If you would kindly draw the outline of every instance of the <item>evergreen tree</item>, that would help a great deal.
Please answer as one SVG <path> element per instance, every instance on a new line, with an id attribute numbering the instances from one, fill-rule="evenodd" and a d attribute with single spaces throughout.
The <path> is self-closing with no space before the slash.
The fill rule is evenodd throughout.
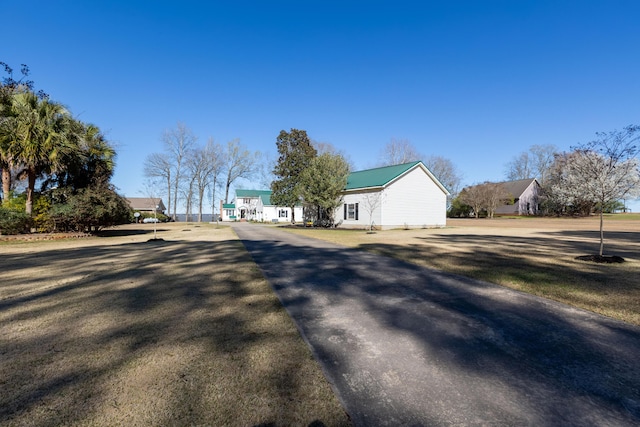
<path id="1" fill-rule="evenodd" d="M 342 155 L 338 154 L 323 153 L 311 160 L 309 167 L 305 169 L 301 175 L 301 182 L 303 186 L 302 192 L 305 204 L 315 207 L 316 212 L 316 216 L 315 220 L 328 225 L 333 225 L 334 211 L 342 202 L 342 193 L 346 186 L 349 173 L 349 165 Z"/>
<path id="2" fill-rule="evenodd" d="M 292 223 L 295 223 L 295 214 L 294 208 L 296 204 L 300 203 L 303 191 L 302 190 L 301 179 L 303 171 L 310 166 L 311 161 L 316 157 L 317 153 L 305 131 L 292 128 L 289 132 L 282 130 L 279 135 L 276 142 L 279 158 L 273 172 L 277 179 L 271 183 L 271 188 L 273 192 L 271 199 L 275 205 L 291 207 L 292 213 Z"/>

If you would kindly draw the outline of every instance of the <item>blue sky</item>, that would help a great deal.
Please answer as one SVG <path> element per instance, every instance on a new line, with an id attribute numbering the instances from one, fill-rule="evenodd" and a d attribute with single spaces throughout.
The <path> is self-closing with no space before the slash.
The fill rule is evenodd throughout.
<path id="1" fill-rule="evenodd" d="M 78 119 L 98 125 L 119 149 L 114 183 L 125 196 L 143 196 L 143 161 L 149 153 L 162 151 L 161 136 L 165 129 L 175 128 L 178 120 L 190 128 L 204 145 L 210 136 L 221 144 L 238 137 L 246 147 L 276 156 L 275 141 L 280 129 L 305 129 L 313 140 L 330 143 L 348 155 L 358 170 L 376 165 L 382 148 L 393 138 L 409 140 L 421 153 L 449 158 L 463 174 L 463 184 L 504 179 L 506 163 L 534 144 L 554 144 L 562 150 L 594 138 L 596 132 L 616 130 L 640 122 L 640 1 L 635 0 L 387 1 L 266 0 L 258 1 L 37 1 L 23 2 L 0 0 L 3 19 L 3 40 L 0 46 L 0 60 L 19 70 L 21 62 L 29 65 L 36 86 L 67 106 Z"/>

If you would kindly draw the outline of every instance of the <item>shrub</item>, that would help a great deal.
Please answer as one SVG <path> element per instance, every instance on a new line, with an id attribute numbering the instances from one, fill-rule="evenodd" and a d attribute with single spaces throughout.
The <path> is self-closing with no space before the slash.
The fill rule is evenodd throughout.
<path id="1" fill-rule="evenodd" d="M 67 198 L 65 204 L 54 204 L 51 215 L 60 229 L 87 232 L 94 232 L 106 227 L 130 222 L 131 212 L 128 203 L 109 186 L 82 189 Z"/>
<path id="2" fill-rule="evenodd" d="M 0 234 L 17 234 L 28 230 L 30 219 L 28 215 L 25 212 L 12 209 L 8 209 L 4 207 L 0 207 Z"/>

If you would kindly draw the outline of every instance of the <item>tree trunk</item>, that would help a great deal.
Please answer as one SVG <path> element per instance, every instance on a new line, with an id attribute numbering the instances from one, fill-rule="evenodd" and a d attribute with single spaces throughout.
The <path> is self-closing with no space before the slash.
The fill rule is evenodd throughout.
<path id="1" fill-rule="evenodd" d="M 229 198 L 228 200 L 229 192 L 229 191 L 231 183 L 229 178 L 227 178 L 225 190 L 225 203 L 229 203 Z"/>
<path id="2" fill-rule="evenodd" d="M 599 256 L 603 256 L 604 239 L 603 224 L 603 210 L 602 205 L 601 203 L 600 216 L 600 241 Z"/>
<path id="3" fill-rule="evenodd" d="M 36 177 L 35 171 L 29 168 L 28 172 L 28 184 L 26 193 L 26 197 L 25 212 L 28 216 L 32 216 L 34 192 Z"/>
<path id="4" fill-rule="evenodd" d="M 171 195 L 172 195 L 171 188 L 171 180 L 170 175 L 167 175 L 167 193 L 168 201 L 167 212 L 168 216 L 171 216 L 171 208 L 172 204 Z"/>
<path id="5" fill-rule="evenodd" d="M 291 223 L 294 224 L 295 224 L 295 206 L 291 206 L 292 215 L 291 216 Z"/>
<path id="6" fill-rule="evenodd" d="M 11 171 L 8 167 L 2 169 L 2 183 L 3 197 L 1 201 L 0 199 L 0 205 L 8 200 L 10 192 L 11 186 Z"/>

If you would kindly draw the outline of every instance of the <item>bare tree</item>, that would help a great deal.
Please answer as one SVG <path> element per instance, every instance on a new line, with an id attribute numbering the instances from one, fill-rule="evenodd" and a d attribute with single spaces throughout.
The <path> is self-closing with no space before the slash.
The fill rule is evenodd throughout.
<path id="1" fill-rule="evenodd" d="M 373 230 L 374 223 L 373 218 L 373 214 L 381 205 L 385 194 L 383 189 L 382 191 L 376 192 L 368 193 L 363 196 L 362 203 L 365 210 L 368 214 L 369 218 L 369 231 Z"/>
<path id="2" fill-rule="evenodd" d="M 207 188 L 212 187 L 213 197 L 215 200 L 215 188 L 222 165 L 222 147 L 214 142 L 211 137 L 205 147 L 198 147 L 190 152 L 187 161 L 191 186 L 191 192 L 195 191 L 195 196 L 198 203 L 198 222 L 202 222 L 203 205 Z M 194 200 L 191 196 L 190 200 Z"/>
<path id="3" fill-rule="evenodd" d="M 171 210 L 172 180 L 172 166 L 166 154 L 162 153 L 153 153 L 148 155 L 144 163 L 144 175 L 156 182 L 158 181 L 166 185 L 167 199 L 167 211 L 170 215 Z"/>
<path id="4" fill-rule="evenodd" d="M 250 179 L 256 171 L 259 157 L 259 152 L 252 152 L 247 149 L 240 143 L 238 138 L 228 142 L 225 154 L 225 165 L 224 169 L 226 173 L 225 192 L 225 203 L 229 201 L 229 191 L 232 184 L 239 178 Z"/>
<path id="5" fill-rule="evenodd" d="M 524 179 L 537 178 L 539 183 L 543 185 L 549 173 L 549 170 L 554 160 L 554 155 L 557 151 L 557 147 L 553 145 L 532 145 L 529 150 L 521 153 L 512 159 L 506 166 L 506 178 L 511 181 Z"/>
<path id="6" fill-rule="evenodd" d="M 504 204 L 510 200 L 513 196 L 509 193 L 501 183 L 486 183 L 482 186 L 485 193 L 485 208 L 487 212 L 487 216 L 490 218 L 494 218 L 494 214 L 498 207 Z"/>
<path id="7" fill-rule="evenodd" d="M 188 127 L 179 121 L 175 129 L 165 130 L 163 134 L 162 139 L 168 159 L 172 165 L 173 173 L 173 219 L 176 219 L 179 189 L 183 176 L 183 163 L 188 152 L 197 140 L 196 136 L 192 132 Z"/>
<path id="8" fill-rule="evenodd" d="M 188 222 L 192 221 L 193 210 L 193 206 L 196 200 L 194 200 L 196 196 L 195 192 L 197 171 L 194 169 L 197 167 L 192 160 L 192 156 L 193 150 L 191 150 L 185 159 L 184 164 L 184 177 L 179 188 L 181 194 L 184 201 L 185 213 L 185 218 Z"/>
<path id="9" fill-rule="evenodd" d="M 423 157 L 411 143 L 406 139 L 400 139 L 392 138 L 390 142 L 383 148 L 380 154 L 379 166 L 387 166 L 406 163 L 419 160 Z"/>
<path id="10" fill-rule="evenodd" d="M 449 191 L 451 195 L 450 197 L 455 199 L 455 196 L 459 191 L 462 178 L 460 173 L 451 160 L 440 156 L 430 156 L 425 159 L 425 165 L 434 175 Z"/>
<path id="11" fill-rule="evenodd" d="M 462 190 L 459 197 L 462 202 L 472 207 L 475 218 L 478 218 L 481 211 L 486 210 L 488 218 L 493 218 L 496 209 L 507 201 L 512 197 L 500 183 L 485 182 L 471 186 Z"/>
<path id="12" fill-rule="evenodd" d="M 460 192 L 459 197 L 460 200 L 467 205 L 471 206 L 475 218 L 479 218 L 479 214 L 484 207 L 485 201 L 485 195 L 481 184 L 477 184 L 465 188 Z"/>
<path id="13" fill-rule="evenodd" d="M 534 145 L 530 148 L 530 152 L 534 160 L 533 161 L 538 182 L 542 185 L 546 182 L 550 168 L 554 161 L 555 155 L 558 151 L 557 147 L 553 145 L 548 144 L 546 145 Z"/>
<path id="14" fill-rule="evenodd" d="M 260 153 L 261 160 L 257 168 L 258 180 L 261 187 L 266 188 L 270 188 L 272 182 L 276 179 L 275 175 L 273 171 L 277 162 L 277 160 L 267 153 Z"/>
<path id="15" fill-rule="evenodd" d="M 225 155 L 223 147 L 219 144 L 214 142 L 213 138 L 210 138 L 205 148 L 204 153 L 209 167 L 209 171 L 207 178 L 211 192 L 212 214 L 212 219 L 214 221 L 216 201 L 216 191 L 219 187 L 220 181 L 219 181 L 225 165 Z"/>
<path id="16" fill-rule="evenodd" d="M 524 179 L 533 178 L 533 168 L 531 164 L 530 156 L 528 152 L 523 152 L 513 158 L 507 165 L 506 176 L 507 180 L 514 181 Z"/>

